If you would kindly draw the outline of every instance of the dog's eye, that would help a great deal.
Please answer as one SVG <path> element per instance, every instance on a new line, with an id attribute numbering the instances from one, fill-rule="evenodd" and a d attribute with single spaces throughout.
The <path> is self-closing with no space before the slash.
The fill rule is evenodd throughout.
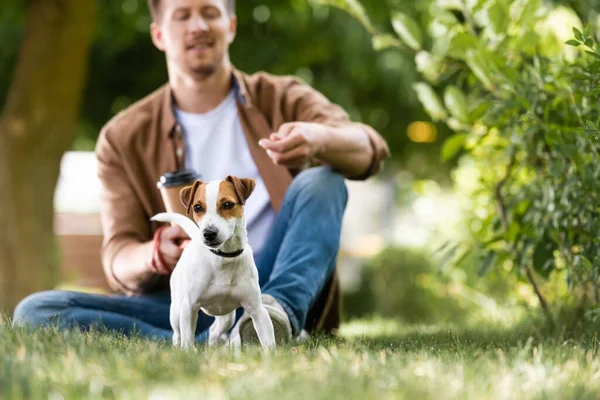
<path id="1" fill-rule="evenodd" d="M 199 213 L 201 213 L 203 210 L 202 206 L 198 204 L 195 204 L 193 208 L 194 212 Z"/>
<path id="2" fill-rule="evenodd" d="M 226 210 L 228 210 L 232 209 L 235 205 L 234 203 L 230 202 L 225 202 L 224 204 L 223 202 L 222 208 Z"/>

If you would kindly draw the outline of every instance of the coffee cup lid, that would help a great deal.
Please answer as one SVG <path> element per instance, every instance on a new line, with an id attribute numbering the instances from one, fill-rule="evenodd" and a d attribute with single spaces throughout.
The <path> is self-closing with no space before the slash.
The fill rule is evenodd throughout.
<path id="1" fill-rule="evenodd" d="M 165 187 L 169 187 L 178 186 L 193 182 L 198 179 L 200 179 L 199 175 L 194 172 L 196 171 L 189 169 L 182 169 L 179 170 L 168 172 L 162 175 L 157 183 L 157 188 Z"/>

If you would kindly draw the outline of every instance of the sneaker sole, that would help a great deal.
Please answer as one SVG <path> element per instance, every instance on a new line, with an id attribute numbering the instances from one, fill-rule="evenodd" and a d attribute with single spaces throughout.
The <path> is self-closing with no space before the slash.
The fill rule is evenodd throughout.
<path id="1" fill-rule="evenodd" d="M 260 344 L 258 336 L 251 318 L 248 318 L 239 328 L 239 333 L 242 344 Z M 287 331 L 286 326 L 278 321 L 271 319 L 273 325 L 274 331 L 275 341 L 277 345 L 287 344 L 288 339 L 288 335 Z"/>

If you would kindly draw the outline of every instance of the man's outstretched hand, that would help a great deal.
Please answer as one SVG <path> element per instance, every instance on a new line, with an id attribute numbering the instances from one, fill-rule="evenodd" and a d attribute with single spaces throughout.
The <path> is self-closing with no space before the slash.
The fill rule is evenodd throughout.
<path id="1" fill-rule="evenodd" d="M 268 139 L 261 139 L 258 144 L 264 148 L 269 156 L 275 164 L 281 165 L 290 168 L 302 167 L 314 157 L 324 151 L 325 151 L 328 138 L 328 128 L 322 124 L 306 122 L 291 122 L 281 125 L 277 133 L 272 133 Z"/>

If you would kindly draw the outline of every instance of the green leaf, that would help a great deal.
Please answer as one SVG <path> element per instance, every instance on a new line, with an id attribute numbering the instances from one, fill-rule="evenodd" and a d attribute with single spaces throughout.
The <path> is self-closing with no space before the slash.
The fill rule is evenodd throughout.
<path id="1" fill-rule="evenodd" d="M 581 260 L 583 265 L 589 270 L 591 270 L 593 269 L 593 265 L 591 261 L 586 257 L 584 255 L 580 255 Z"/>
<path id="2" fill-rule="evenodd" d="M 466 60 L 467 51 L 477 49 L 478 45 L 478 41 L 477 38 L 470 34 L 465 32 L 459 32 L 454 35 L 450 41 L 448 52 L 449 56 L 462 60 Z"/>
<path id="3" fill-rule="evenodd" d="M 396 12 L 392 14 L 392 25 L 395 31 L 406 45 L 414 50 L 420 50 L 422 47 L 422 33 L 419 24 L 410 17 L 402 13 Z"/>
<path id="4" fill-rule="evenodd" d="M 584 27 L 583 36 L 586 38 L 590 37 L 592 28 L 590 23 L 589 23 Z"/>
<path id="5" fill-rule="evenodd" d="M 573 39 L 566 41 L 565 43 L 569 45 L 577 47 L 581 45 L 581 43 L 580 42 Z"/>
<path id="6" fill-rule="evenodd" d="M 593 48 L 594 42 L 592 38 L 587 38 L 585 41 L 585 45 L 590 48 Z"/>
<path id="7" fill-rule="evenodd" d="M 355 0 L 310 0 L 319 4 L 323 4 L 335 7 L 343 10 L 358 20 L 371 34 L 375 34 L 376 31 L 371 22 L 362 5 L 359 1 Z"/>
<path id="8" fill-rule="evenodd" d="M 600 59 L 600 54 L 597 53 L 592 51 L 586 50 L 586 54 L 587 53 L 595 57 Z"/>
<path id="9" fill-rule="evenodd" d="M 456 155 L 463 147 L 467 137 L 467 133 L 463 133 L 459 134 L 455 134 L 450 137 L 445 141 L 441 150 L 441 158 L 442 162 L 446 162 Z"/>
<path id="10" fill-rule="evenodd" d="M 575 38 L 581 42 L 583 42 L 584 41 L 582 32 L 577 29 L 577 28 L 574 27 L 572 28 Z"/>
<path id="11" fill-rule="evenodd" d="M 372 37 L 372 44 L 374 49 L 379 51 L 382 50 L 393 47 L 402 48 L 404 47 L 402 43 L 393 36 L 389 34 L 379 34 L 381 35 L 376 35 Z"/>
<path id="12" fill-rule="evenodd" d="M 478 270 L 478 275 L 481 277 L 485 276 L 491 269 L 495 264 L 497 256 L 497 252 L 491 251 L 486 254 Z"/>
<path id="13" fill-rule="evenodd" d="M 488 112 L 490 105 L 488 102 L 483 102 L 472 108 L 470 113 L 471 119 L 472 120 L 477 120 L 483 118 L 486 112 Z"/>
<path id="14" fill-rule="evenodd" d="M 469 118 L 467 108 L 467 102 L 465 96 L 462 91 L 453 85 L 450 85 L 446 87 L 444 94 L 444 103 L 446 107 L 452 116 L 462 122 L 469 123 Z"/>
<path id="15" fill-rule="evenodd" d="M 536 22 L 537 16 L 536 18 L 537 11 L 541 8 L 542 4 L 542 0 L 526 0 L 522 1 L 512 1 L 509 10 L 509 17 L 511 21 L 513 21 L 516 26 L 526 27 L 530 26 Z"/>
<path id="16" fill-rule="evenodd" d="M 460 246 L 458 244 L 450 248 L 443 257 L 440 263 L 440 269 L 443 270 L 447 268 L 450 262 L 451 262 Z"/>
<path id="17" fill-rule="evenodd" d="M 468 249 L 464 250 L 459 256 L 452 261 L 452 263 L 448 263 L 443 267 L 440 269 L 445 270 L 449 268 L 449 267 L 456 266 L 460 266 L 461 263 L 472 253 L 473 249 Z"/>
<path id="18" fill-rule="evenodd" d="M 441 253 L 448 247 L 452 244 L 452 242 L 448 240 L 447 240 L 443 242 L 438 248 L 433 251 L 433 253 Z"/>
<path id="19" fill-rule="evenodd" d="M 499 1 L 495 1 L 487 10 L 488 18 L 490 22 L 493 29 L 494 33 L 500 34 L 506 31 L 506 27 L 508 19 L 506 10 L 503 6 Z"/>
<path id="20" fill-rule="evenodd" d="M 586 128 L 589 130 L 598 131 L 598 126 L 591 121 L 590 120 L 586 120 Z"/>
<path id="21" fill-rule="evenodd" d="M 438 96 L 432 88 L 426 83 L 421 82 L 413 84 L 413 88 L 415 91 L 419 100 L 422 104 L 427 112 L 434 121 L 443 120 L 447 117 L 447 113 L 442 105 Z"/>
<path id="22" fill-rule="evenodd" d="M 488 90 L 493 91 L 495 90 L 491 77 L 491 72 L 488 67 L 487 62 L 480 51 L 472 50 L 468 50 L 466 54 L 466 62 L 469 67 L 474 74 Z"/>

